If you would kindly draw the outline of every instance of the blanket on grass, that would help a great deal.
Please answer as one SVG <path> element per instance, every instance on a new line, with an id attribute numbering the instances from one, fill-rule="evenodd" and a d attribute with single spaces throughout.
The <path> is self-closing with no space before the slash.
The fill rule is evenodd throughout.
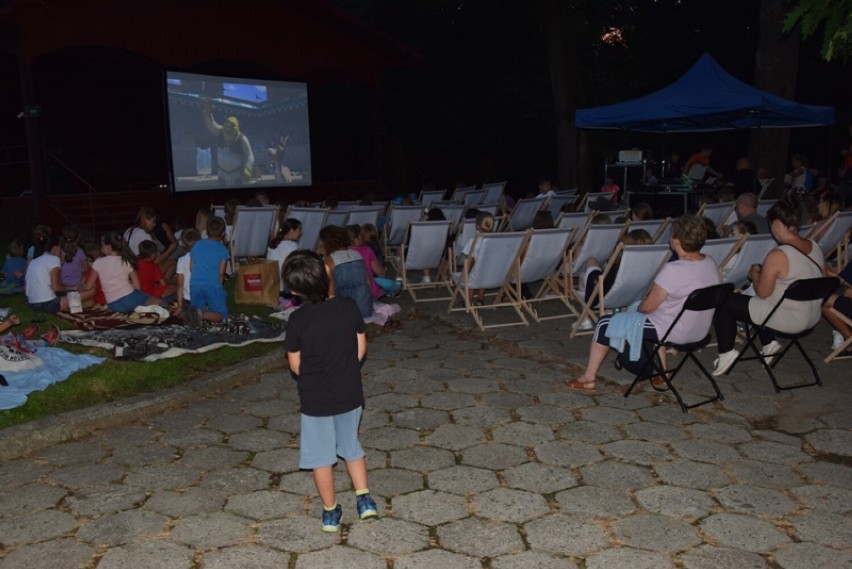
<path id="1" fill-rule="evenodd" d="M 129 328 L 152 325 L 161 323 L 160 318 L 156 313 L 118 313 L 110 311 L 105 307 L 100 305 L 95 305 L 94 307 L 85 309 L 81 312 L 76 314 L 65 312 L 60 312 L 55 315 L 71 323 L 80 330 L 104 330 L 118 328 Z"/>
<path id="2" fill-rule="evenodd" d="M 111 349 L 117 358 L 139 361 L 152 361 L 175 357 L 188 353 L 202 353 L 225 346 L 237 347 L 257 342 L 283 342 L 285 335 L 283 324 L 267 322 L 259 318 L 235 314 L 226 322 L 219 324 L 205 323 L 202 327 L 194 328 L 176 324 L 129 329 L 125 328 L 87 331 L 76 330 L 61 332 L 59 341 Z"/>
<path id="3" fill-rule="evenodd" d="M 0 410 L 12 409 L 24 404 L 29 393 L 38 390 L 42 390 L 51 385 L 65 380 L 74 372 L 102 362 L 106 359 L 86 354 L 73 354 L 62 349 L 53 347 L 38 347 L 36 354 L 43 363 L 31 369 L 20 371 L 4 371 L 3 374 L 9 386 L 0 386 Z"/>

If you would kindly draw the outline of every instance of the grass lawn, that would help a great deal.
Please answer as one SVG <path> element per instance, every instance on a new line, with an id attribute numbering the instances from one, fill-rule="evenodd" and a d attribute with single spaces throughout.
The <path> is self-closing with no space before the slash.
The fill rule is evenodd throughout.
<path id="1" fill-rule="evenodd" d="M 243 361 L 279 350 L 283 352 L 283 343 L 258 343 L 238 348 L 225 347 L 202 354 L 188 354 L 176 358 L 150 362 L 138 362 L 113 360 L 107 351 L 100 349 L 60 343 L 59 347 L 77 353 L 89 353 L 110 358 L 103 363 L 77 372 L 64 381 L 53 385 L 43 391 L 31 392 L 26 403 L 18 408 L 0 411 L 0 429 L 60 413 L 159 390 L 188 382 L 201 376 Z M 33 311 L 29 307 L 23 294 L 0 297 L 0 307 L 7 307 L 20 317 L 22 324 L 12 330 L 19 332 L 30 323 L 37 322 L 41 331 L 46 331 L 52 322 L 64 329 L 72 329 L 70 323 L 47 314 Z M 234 280 L 225 283 L 229 294 L 229 307 L 232 311 L 264 317 L 268 316 L 273 310 L 262 306 L 236 305 L 231 302 Z M 5 258 L 5 251 L 0 251 L 0 259 Z"/>

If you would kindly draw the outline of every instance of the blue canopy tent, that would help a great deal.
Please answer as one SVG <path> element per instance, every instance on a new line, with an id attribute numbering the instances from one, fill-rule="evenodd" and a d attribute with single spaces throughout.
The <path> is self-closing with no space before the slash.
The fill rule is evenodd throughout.
<path id="1" fill-rule="evenodd" d="M 639 98 L 611 105 L 577 110 L 575 116 L 576 127 L 586 129 L 620 129 L 644 132 L 700 132 L 735 129 L 804 127 L 833 125 L 835 120 L 833 107 L 805 105 L 770 94 L 745 83 L 729 74 L 706 52 L 680 79 L 663 89 Z"/>

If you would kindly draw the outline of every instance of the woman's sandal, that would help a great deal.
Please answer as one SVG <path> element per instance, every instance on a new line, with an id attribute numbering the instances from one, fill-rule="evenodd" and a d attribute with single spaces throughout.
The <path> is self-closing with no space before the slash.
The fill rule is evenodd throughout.
<path id="1" fill-rule="evenodd" d="M 595 381 L 587 382 L 580 381 L 578 378 L 573 380 L 565 382 L 566 386 L 569 390 L 576 391 L 588 394 L 592 394 L 596 393 Z"/>

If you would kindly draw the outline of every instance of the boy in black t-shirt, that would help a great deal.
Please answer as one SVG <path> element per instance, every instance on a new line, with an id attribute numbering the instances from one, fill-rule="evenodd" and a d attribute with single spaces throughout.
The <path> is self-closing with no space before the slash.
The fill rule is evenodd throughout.
<path id="1" fill-rule="evenodd" d="M 312 469 L 314 481 L 324 507 L 322 529 L 328 532 L 338 532 L 343 509 L 336 502 L 332 469 L 338 456 L 344 459 L 355 490 L 358 515 L 363 521 L 378 516 L 376 503 L 369 494 L 364 450 L 358 439 L 358 428 L 364 403 L 360 369 L 360 364 L 366 353 L 366 327 L 358 307 L 352 299 L 341 297 L 328 298 L 330 280 L 321 256 L 306 250 L 291 252 L 282 266 L 282 279 L 291 293 L 302 298 L 304 304 L 289 317 L 285 345 L 289 366 L 297 381 L 301 406 L 300 469 Z"/>

